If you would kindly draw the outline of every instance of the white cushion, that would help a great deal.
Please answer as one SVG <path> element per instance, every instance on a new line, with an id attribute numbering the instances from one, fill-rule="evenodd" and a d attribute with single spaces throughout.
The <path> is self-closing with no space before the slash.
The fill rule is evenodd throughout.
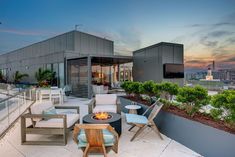
<path id="1" fill-rule="evenodd" d="M 98 105 L 94 107 L 93 112 L 93 113 L 102 112 L 112 112 L 117 113 L 117 106 L 115 105 Z"/>
<path id="2" fill-rule="evenodd" d="M 35 127 L 51 128 L 63 128 L 63 119 L 61 118 L 51 118 L 53 119 L 46 120 L 42 120 L 38 122 L 37 121 Z M 67 128 L 69 128 L 79 120 L 79 114 L 67 114 Z"/>
<path id="3" fill-rule="evenodd" d="M 34 114 L 43 114 L 43 111 L 48 109 L 52 107 L 53 107 L 53 105 L 51 101 L 43 101 L 45 102 L 40 102 L 33 104 L 31 108 L 29 109 L 31 109 L 31 113 Z M 43 118 L 33 118 L 33 121 L 39 121 Z"/>
<path id="4" fill-rule="evenodd" d="M 56 113 L 59 114 L 77 114 L 77 110 L 75 109 L 56 109 Z"/>
<path id="5" fill-rule="evenodd" d="M 96 101 L 96 105 L 112 105 L 110 104 L 115 105 L 117 100 L 117 95 L 115 94 L 96 94 L 95 99 Z"/>
<path id="6" fill-rule="evenodd" d="M 34 114 L 42 114 L 44 110 L 49 109 L 47 108 L 53 107 L 53 105 L 51 101 L 42 101 L 44 102 L 35 103 L 31 108 L 31 113 Z"/>

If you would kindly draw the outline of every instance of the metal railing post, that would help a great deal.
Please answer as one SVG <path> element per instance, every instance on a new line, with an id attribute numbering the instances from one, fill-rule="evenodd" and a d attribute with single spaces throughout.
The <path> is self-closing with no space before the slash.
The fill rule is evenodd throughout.
<path id="1" fill-rule="evenodd" d="M 10 125 L 10 116 L 9 118 L 10 114 L 8 102 L 8 100 L 4 103 L 6 103 L 7 112 L 8 126 Z"/>

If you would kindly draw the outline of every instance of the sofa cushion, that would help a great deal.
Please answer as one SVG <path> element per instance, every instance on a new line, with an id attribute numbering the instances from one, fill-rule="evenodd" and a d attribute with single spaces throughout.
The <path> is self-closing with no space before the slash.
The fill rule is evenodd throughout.
<path id="1" fill-rule="evenodd" d="M 63 128 L 63 119 L 61 118 L 53 118 L 51 119 L 46 120 L 42 120 L 38 122 L 37 121 L 35 127 L 53 128 Z M 69 114 L 65 115 L 67 116 L 67 128 L 69 128 L 79 120 L 79 114 Z"/>
<path id="2" fill-rule="evenodd" d="M 57 114 L 57 111 L 56 110 L 53 106 L 45 110 L 43 110 L 43 114 L 49 115 L 53 115 Z"/>
<path id="3" fill-rule="evenodd" d="M 115 94 L 96 94 L 95 98 L 96 102 L 96 105 L 111 105 L 109 104 L 115 105 L 117 100 L 117 95 Z"/>
<path id="4" fill-rule="evenodd" d="M 34 114 L 42 114 L 44 110 L 46 110 L 52 107 L 53 107 L 53 105 L 51 101 L 42 101 L 44 102 L 39 102 L 34 104 L 31 108 L 31 113 Z"/>
<path id="5" fill-rule="evenodd" d="M 114 145 L 115 140 L 114 136 L 111 132 L 106 129 L 104 129 L 102 130 L 103 134 L 104 142 L 105 146 L 110 146 Z M 77 138 L 79 142 L 78 145 L 78 147 L 86 147 L 87 143 L 86 135 L 84 129 L 81 129 Z"/>
<path id="6" fill-rule="evenodd" d="M 76 114 L 79 112 L 75 109 L 56 109 L 57 114 L 67 114 L 65 115 L 70 114 Z"/>
<path id="7" fill-rule="evenodd" d="M 93 109 L 93 113 L 102 112 L 110 112 L 117 113 L 117 106 L 115 105 L 109 105 L 105 104 L 107 105 L 96 105 Z"/>
<path id="8" fill-rule="evenodd" d="M 33 114 L 43 114 L 43 111 L 48 109 L 52 107 L 53 107 L 53 105 L 51 101 L 44 101 L 42 102 L 38 102 L 34 104 L 30 107 L 32 115 Z M 33 121 L 38 121 L 42 120 L 42 118 L 33 118 Z"/>

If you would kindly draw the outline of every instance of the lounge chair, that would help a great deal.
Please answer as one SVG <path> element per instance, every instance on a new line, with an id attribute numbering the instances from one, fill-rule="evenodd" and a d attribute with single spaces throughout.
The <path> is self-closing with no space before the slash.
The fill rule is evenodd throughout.
<path id="1" fill-rule="evenodd" d="M 132 142 L 145 128 L 149 127 L 155 131 L 159 137 L 163 140 L 163 139 L 154 121 L 154 119 L 157 115 L 161 109 L 163 105 L 164 104 L 160 103 L 158 100 L 148 108 L 142 115 L 130 114 L 126 114 L 126 120 L 128 124 L 132 125 L 132 127 L 128 130 L 130 131 L 135 127 L 139 127 L 138 131 L 137 131 L 131 139 Z M 148 118 L 144 115 L 152 108 L 153 108 L 151 112 L 148 117 Z"/>
<path id="2" fill-rule="evenodd" d="M 108 124 L 76 124 L 74 128 L 73 139 L 83 151 L 84 152 L 83 157 L 87 157 L 89 152 L 98 153 L 103 153 L 105 157 L 107 157 L 107 152 L 111 150 L 111 149 L 116 153 L 118 153 L 118 135 L 116 131 Z"/>
<path id="3" fill-rule="evenodd" d="M 74 107 L 70 106 L 66 107 L 67 106 L 53 106 L 52 102 L 48 101 L 44 102 L 35 104 L 29 109 L 29 113 L 25 114 L 21 116 L 21 143 L 24 145 L 66 145 L 67 143 L 67 134 L 69 130 L 73 129 L 74 124 L 78 123 L 79 121 L 79 107 L 75 106 Z M 30 141 L 26 139 L 26 134 L 31 134 L 52 135 L 62 135 L 63 139 L 62 140 L 52 141 Z M 31 119 L 32 124 L 28 126 L 26 124 L 26 119 Z M 74 113 L 73 109 L 77 111 Z"/>
<path id="4" fill-rule="evenodd" d="M 96 94 L 95 97 L 92 102 L 92 111 L 93 113 L 100 112 L 108 112 L 119 113 L 120 115 L 120 104 L 118 103 L 118 99 L 116 94 Z"/>

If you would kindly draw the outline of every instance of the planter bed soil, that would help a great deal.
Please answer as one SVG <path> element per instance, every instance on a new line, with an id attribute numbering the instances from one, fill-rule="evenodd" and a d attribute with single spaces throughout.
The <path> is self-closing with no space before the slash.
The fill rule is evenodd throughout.
<path id="1" fill-rule="evenodd" d="M 225 121 L 220 120 L 216 121 L 209 116 L 202 113 L 195 113 L 194 117 L 189 116 L 184 109 L 183 111 L 175 106 L 170 106 L 170 107 L 166 109 L 162 109 L 165 111 L 191 120 L 199 122 L 207 125 L 218 129 L 223 130 L 230 133 L 235 134 L 235 129 L 229 127 L 223 122 Z M 126 98 L 132 101 L 138 102 L 139 103 L 144 104 L 148 106 L 150 105 L 147 101 L 141 100 L 135 97 L 128 96 L 124 96 L 124 98 Z"/>

